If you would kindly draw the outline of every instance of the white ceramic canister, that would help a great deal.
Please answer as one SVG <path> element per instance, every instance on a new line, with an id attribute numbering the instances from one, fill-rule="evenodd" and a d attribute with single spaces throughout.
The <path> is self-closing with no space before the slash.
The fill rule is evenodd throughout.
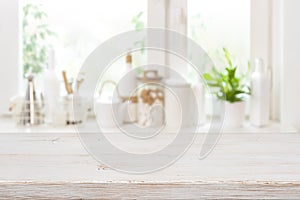
<path id="1" fill-rule="evenodd" d="M 196 99 L 197 105 L 196 103 L 197 107 L 198 113 L 197 111 L 197 116 L 195 115 L 198 119 L 196 123 L 196 125 L 200 126 L 201 125 L 205 124 L 206 120 L 205 102 L 205 94 L 203 85 L 202 81 L 200 77 L 198 77 L 196 81 L 192 84 L 192 88 Z"/>
<path id="2" fill-rule="evenodd" d="M 98 124 L 99 123 L 102 129 L 103 128 L 111 128 L 115 127 L 120 126 L 124 123 L 123 122 L 125 111 L 127 104 L 126 102 L 116 101 L 106 101 L 102 99 L 98 98 L 95 101 L 95 112 Z"/>
<path id="3" fill-rule="evenodd" d="M 196 102 L 193 101 L 193 91 L 190 84 L 186 82 L 179 79 L 172 78 L 165 81 L 166 86 L 165 91 L 165 116 L 166 126 L 169 127 L 176 128 L 192 126 L 195 122 L 194 116 L 195 114 L 195 106 L 194 106 Z"/>
<path id="4" fill-rule="evenodd" d="M 125 111 L 128 106 L 128 102 L 123 102 L 120 96 L 117 85 L 114 81 L 109 80 L 105 80 L 102 84 L 99 91 L 99 96 L 96 97 L 94 101 L 94 110 L 97 120 L 97 121 L 101 127 L 102 128 L 110 128 L 117 127 L 123 125 L 125 113 Z M 118 95 L 111 95 L 103 97 L 102 95 L 103 89 L 104 88 L 106 84 L 112 84 L 117 87 L 116 88 L 116 94 Z"/>

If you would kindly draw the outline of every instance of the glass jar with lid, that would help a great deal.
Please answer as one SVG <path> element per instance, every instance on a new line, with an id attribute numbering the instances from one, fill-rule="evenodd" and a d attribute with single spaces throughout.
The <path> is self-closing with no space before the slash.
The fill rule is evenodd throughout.
<path id="1" fill-rule="evenodd" d="M 158 75 L 158 71 L 154 70 L 145 70 L 142 75 L 137 78 L 138 80 L 138 124 L 143 127 L 156 126 L 160 126 L 164 124 L 164 89 L 162 83 L 163 78 Z"/>

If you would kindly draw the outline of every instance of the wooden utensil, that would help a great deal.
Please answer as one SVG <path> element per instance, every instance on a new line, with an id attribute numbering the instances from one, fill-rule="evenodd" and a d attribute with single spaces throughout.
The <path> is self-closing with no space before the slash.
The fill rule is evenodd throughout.
<path id="1" fill-rule="evenodd" d="M 68 94 L 73 94 L 73 90 L 72 89 L 68 83 L 67 74 L 66 76 L 66 71 L 62 71 L 62 75 L 64 80 L 65 88 Z"/>

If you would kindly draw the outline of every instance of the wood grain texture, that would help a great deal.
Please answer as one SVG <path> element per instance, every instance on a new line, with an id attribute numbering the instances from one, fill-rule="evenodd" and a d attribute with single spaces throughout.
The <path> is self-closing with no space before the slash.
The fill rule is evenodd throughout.
<path id="1" fill-rule="evenodd" d="M 14 199 L 22 199 L 26 198 L 31 199 L 299 199 L 300 195 L 300 185 L 298 184 L 262 183 L 250 184 L 239 182 L 241 183 L 196 183 L 190 184 L 176 183 L 162 184 L 130 183 L 132 184 L 108 183 L 103 184 L 95 183 L 22 183 L 0 184 L 0 194 L 1 198 Z"/>
<path id="2" fill-rule="evenodd" d="M 244 132 L 224 133 L 213 152 L 203 161 L 198 158 L 201 147 L 205 134 L 199 134 L 190 149 L 175 163 L 169 167 L 153 173 L 138 175 L 119 173 L 96 161 L 84 149 L 77 135 L 72 129 L 64 130 L 21 130 L 7 131 L 7 125 L 3 131 L 0 125 L 0 199 L 86 199 L 208 199 L 300 199 L 300 134 L 296 132 L 274 132 L 250 133 Z M 159 149 L 167 139 L 167 134 L 156 145 Z M 115 142 L 120 144 L 129 142 L 116 136 Z M 129 143 L 127 148 L 132 151 L 136 151 L 136 145 Z M 147 150 L 147 146 L 139 150 Z"/>

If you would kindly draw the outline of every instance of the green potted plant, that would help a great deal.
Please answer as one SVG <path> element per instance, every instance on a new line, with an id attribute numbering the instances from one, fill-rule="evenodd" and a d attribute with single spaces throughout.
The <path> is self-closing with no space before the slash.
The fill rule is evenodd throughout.
<path id="1" fill-rule="evenodd" d="M 244 120 L 246 103 L 245 104 L 245 100 L 251 95 L 251 89 L 248 83 L 248 79 L 250 71 L 250 65 L 248 62 L 248 72 L 244 74 L 238 75 L 237 70 L 238 67 L 234 64 L 232 59 L 227 49 L 223 48 L 224 55 L 227 62 L 227 65 L 224 70 L 218 70 L 214 68 L 208 73 L 204 73 L 203 76 L 204 80 L 205 80 L 218 100 L 225 102 L 225 118 L 224 123 L 226 127 L 238 127 L 242 126 Z"/>

